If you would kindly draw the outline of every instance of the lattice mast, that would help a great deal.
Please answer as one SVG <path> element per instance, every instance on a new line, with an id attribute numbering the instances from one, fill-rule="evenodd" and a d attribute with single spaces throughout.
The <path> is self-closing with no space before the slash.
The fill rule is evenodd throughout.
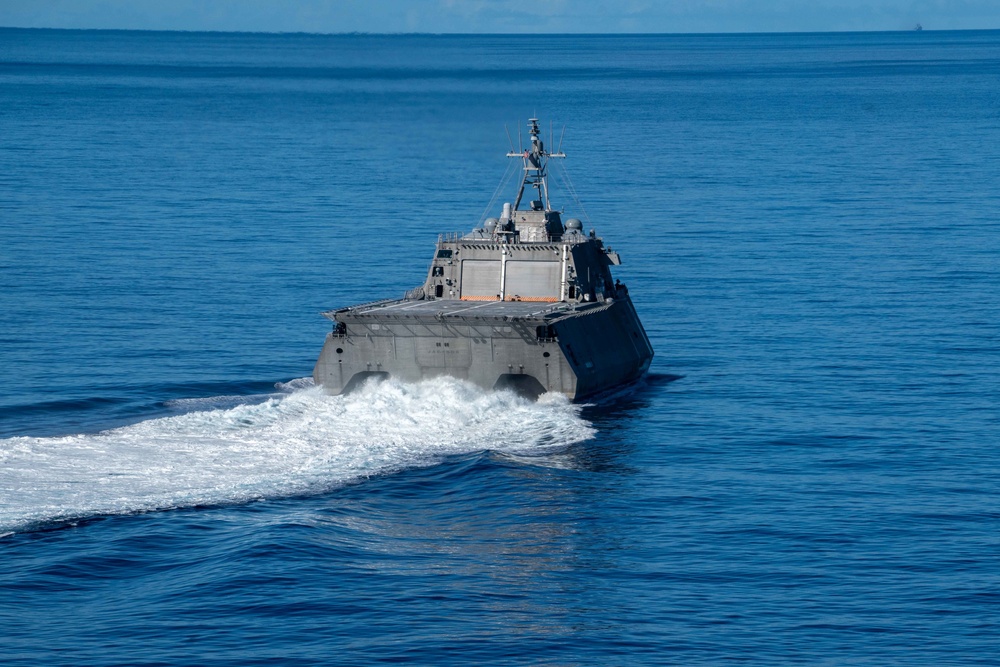
<path id="1" fill-rule="evenodd" d="M 518 210 L 526 187 L 530 187 L 538 190 L 538 199 L 543 202 L 545 212 L 551 210 L 548 191 L 546 166 L 549 158 L 566 158 L 565 154 L 561 152 L 552 153 L 545 150 L 537 118 L 530 118 L 528 124 L 531 147 L 520 152 L 509 152 L 506 157 L 515 158 L 521 158 L 523 162 L 523 175 L 512 210 Z"/>

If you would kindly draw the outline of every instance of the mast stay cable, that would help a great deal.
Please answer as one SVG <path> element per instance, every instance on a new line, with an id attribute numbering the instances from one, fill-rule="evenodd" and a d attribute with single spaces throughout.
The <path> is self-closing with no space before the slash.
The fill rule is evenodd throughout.
<path id="1" fill-rule="evenodd" d="M 489 202 L 480 217 L 478 227 L 482 227 L 483 223 L 488 216 L 490 211 L 493 207 L 500 196 L 509 183 L 513 175 L 517 170 L 518 165 L 514 162 L 508 161 L 505 173 Z"/>
<path id="2" fill-rule="evenodd" d="M 568 171 L 561 163 L 556 163 L 556 172 L 564 186 L 576 205 L 578 206 L 587 222 L 588 225 L 592 224 L 588 214 L 580 199 L 574 186 L 570 178 Z"/>

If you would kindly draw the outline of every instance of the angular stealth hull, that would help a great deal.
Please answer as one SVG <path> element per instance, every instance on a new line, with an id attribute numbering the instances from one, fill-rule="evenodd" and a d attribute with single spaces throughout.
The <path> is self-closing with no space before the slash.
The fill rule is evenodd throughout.
<path id="1" fill-rule="evenodd" d="M 314 372 L 314 380 L 332 394 L 348 392 L 368 378 L 391 377 L 410 382 L 445 375 L 461 378 L 487 389 L 510 388 L 533 397 L 545 392 L 559 392 L 576 401 L 635 380 L 647 370 L 654 352 L 627 294 L 619 298 L 576 305 L 514 302 L 412 301 L 389 301 L 338 311 L 330 315 L 344 325 L 328 335 Z"/>

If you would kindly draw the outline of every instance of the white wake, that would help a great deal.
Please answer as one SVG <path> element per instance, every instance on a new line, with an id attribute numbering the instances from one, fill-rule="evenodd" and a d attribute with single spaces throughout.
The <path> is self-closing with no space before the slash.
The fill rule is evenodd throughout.
<path id="1" fill-rule="evenodd" d="M 291 389 L 291 393 L 233 406 L 234 396 L 200 400 L 190 406 L 202 409 L 97 433 L 59 437 L 18 437 L 0 440 L 0 534 L 51 521 L 202 505 L 215 505 L 325 491 L 356 479 L 418 466 L 431 465 L 448 455 L 494 450 L 514 454 L 528 454 L 562 447 L 591 437 L 594 429 L 564 397 L 545 395 L 536 403 L 505 393 L 486 392 L 454 379 L 443 378 L 412 385 L 390 381 L 363 389 L 347 397 L 325 396 L 318 388 Z"/>

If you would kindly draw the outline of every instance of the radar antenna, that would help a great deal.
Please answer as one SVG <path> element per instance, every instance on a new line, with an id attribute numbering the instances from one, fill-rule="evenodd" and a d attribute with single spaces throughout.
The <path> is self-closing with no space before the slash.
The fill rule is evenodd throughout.
<path id="1" fill-rule="evenodd" d="M 548 191 L 546 165 L 549 158 L 566 158 L 565 154 L 558 151 L 554 153 L 546 151 L 542 140 L 537 118 L 531 118 L 528 123 L 531 145 L 530 149 L 522 149 L 522 152 L 508 152 L 507 157 L 523 159 L 523 175 L 512 210 L 518 210 L 526 187 L 530 187 L 536 189 L 546 211 L 551 210 Z"/>

